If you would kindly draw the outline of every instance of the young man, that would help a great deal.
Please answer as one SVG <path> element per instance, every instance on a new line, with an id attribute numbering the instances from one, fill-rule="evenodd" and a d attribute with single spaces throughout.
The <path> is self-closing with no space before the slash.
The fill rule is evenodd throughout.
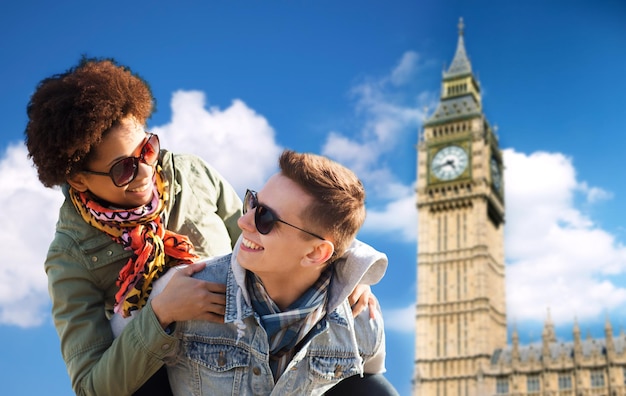
<path id="1" fill-rule="evenodd" d="M 280 172 L 271 177 L 260 193 L 247 191 L 244 201 L 244 213 L 238 222 L 242 234 L 232 254 L 213 259 L 194 277 L 227 285 L 225 324 L 216 324 L 198 320 L 177 323 L 174 334 L 182 340 L 166 362 L 174 394 L 305 395 L 320 395 L 344 379 L 368 373 L 382 377 L 382 385 L 368 394 L 397 394 L 381 375 L 384 371 L 385 349 L 382 315 L 379 311 L 374 315 L 367 310 L 353 319 L 348 297 L 357 284 L 375 284 L 383 277 L 387 264 L 387 256 L 354 239 L 365 218 L 365 190 L 355 174 L 339 164 L 321 156 L 285 150 L 280 158 Z"/>

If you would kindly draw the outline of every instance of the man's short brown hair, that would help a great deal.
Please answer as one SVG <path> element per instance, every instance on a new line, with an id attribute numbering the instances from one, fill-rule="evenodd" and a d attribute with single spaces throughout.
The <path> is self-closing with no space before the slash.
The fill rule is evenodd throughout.
<path id="1" fill-rule="evenodd" d="M 335 247 L 335 253 L 331 260 L 341 256 L 355 237 L 365 219 L 365 191 L 361 182 L 351 170 L 340 164 L 325 157 L 308 153 L 298 153 L 286 149 L 280 156 L 279 163 L 282 174 L 297 184 L 313 198 L 313 204 L 306 208 L 301 217 L 311 225 L 313 232 L 323 235 L 330 235 Z"/>

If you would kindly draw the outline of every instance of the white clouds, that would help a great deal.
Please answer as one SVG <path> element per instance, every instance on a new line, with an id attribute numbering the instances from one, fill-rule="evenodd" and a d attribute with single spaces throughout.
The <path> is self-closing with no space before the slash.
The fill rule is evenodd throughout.
<path id="1" fill-rule="evenodd" d="M 602 189 L 594 187 L 590 188 L 587 188 L 586 183 L 582 183 L 583 190 L 587 192 L 587 202 L 592 204 L 601 201 L 611 199 L 613 198 L 613 194 Z"/>
<path id="2" fill-rule="evenodd" d="M 411 303 L 409 306 L 393 309 L 384 309 L 384 319 L 385 329 L 404 333 L 414 333 L 415 329 L 415 318 L 416 312 L 415 307 L 415 303 Z"/>
<path id="3" fill-rule="evenodd" d="M 270 175 L 276 171 L 278 157 L 282 149 L 275 141 L 275 132 L 264 117 L 259 115 L 240 100 L 234 100 L 229 108 L 222 110 L 215 107 L 205 108 L 205 94 L 198 91 L 178 91 L 173 94 L 171 105 L 172 109 L 172 121 L 168 124 L 152 128 L 153 132 L 158 133 L 163 147 L 178 153 L 193 153 L 203 158 L 218 170 L 233 186 L 241 196 L 247 188 L 259 189 Z"/>
<path id="4" fill-rule="evenodd" d="M 417 53 L 413 51 L 406 51 L 403 55 L 400 61 L 396 67 L 391 71 L 390 79 L 394 85 L 401 85 L 406 83 L 412 79 L 418 63 L 419 58 Z"/>
<path id="5" fill-rule="evenodd" d="M 505 163 L 507 222 L 505 230 L 506 235 L 507 275 L 507 300 L 509 317 L 516 321 L 532 320 L 543 321 L 548 307 L 555 323 L 571 322 L 575 318 L 582 320 L 596 318 L 604 312 L 626 304 L 626 289 L 612 281 L 609 275 L 623 275 L 626 270 L 626 248 L 615 240 L 614 236 L 596 226 L 591 219 L 575 206 L 575 194 L 584 194 L 588 202 L 595 202 L 598 198 L 605 199 L 611 195 L 599 188 L 591 188 L 577 180 L 572 160 L 559 153 L 538 152 L 528 155 L 509 149 L 504 152 Z"/>
<path id="6" fill-rule="evenodd" d="M 350 167 L 355 173 L 364 173 L 371 167 L 371 158 L 378 156 L 378 150 L 373 142 L 358 142 L 340 134 L 335 132 L 330 132 L 323 149 L 324 155 L 334 158 Z"/>
<path id="7" fill-rule="evenodd" d="M 63 195 L 59 191 L 43 187 L 37 178 L 36 172 L 27 158 L 25 145 L 21 144 L 8 147 L 0 161 L 0 185 L 4 186 L 4 194 L 0 195 L 0 225 L 0 239 L 3 250 L 3 258 L 0 264 L 0 323 L 16 325 L 25 327 L 39 325 L 46 316 L 48 304 L 47 284 L 44 268 L 44 264 L 47 248 L 54 234 L 54 227 Z"/>
<path id="8" fill-rule="evenodd" d="M 404 80 L 398 77 L 392 78 L 393 75 L 406 75 L 414 73 L 416 53 L 408 52 L 403 57 L 398 66 L 391 72 L 391 76 L 385 76 L 377 80 L 369 79 L 355 86 L 352 90 L 352 94 L 356 99 L 356 108 L 357 114 L 363 116 L 364 126 L 354 139 L 343 136 L 338 132 L 333 132 L 322 149 L 323 153 L 351 166 L 357 157 L 359 161 L 359 170 L 365 171 L 369 168 L 379 164 L 380 157 L 392 150 L 399 141 L 405 142 L 407 131 L 416 134 L 418 123 L 423 115 L 422 111 L 416 109 L 416 102 L 406 106 L 398 95 L 398 91 L 389 87 L 392 79 L 398 83 Z M 333 144 L 339 143 L 342 139 L 345 147 L 349 141 L 353 148 L 360 148 L 365 150 L 358 157 L 353 150 L 344 153 L 333 148 Z M 363 178 L 368 175 L 359 175 Z"/>
<path id="9" fill-rule="evenodd" d="M 398 87 L 412 79 L 417 69 L 418 54 L 410 51 L 404 54 L 399 62 L 388 75 L 375 80 L 369 79 L 352 88 L 352 93 L 356 100 L 356 113 L 363 118 L 363 127 L 359 133 L 347 136 L 335 131 L 330 133 L 322 150 L 323 154 L 335 159 L 352 169 L 364 182 L 368 195 L 368 202 L 383 201 L 382 209 L 369 209 L 364 231 L 379 232 L 394 232 L 404 240 L 414 239 L 416 234 L 416 212 L 413 186 L 402 184 L 396 175 L 386 164 L 386 159 L 393 156 L 398 144 L 406 144 L 407 140 L 416 141 L 419 120 L 423 118 L 423 114 L 413 102 L 407 105 L 399 93 Z M 424 104 L 428 96 L 420 95 L 417 100 Z"/>
<path id="10" fill-rule="evenodd" d="M 381 210 L 372 209 L 368 210 L 365 224 L 362 230 L 374 234 L 387 234 L 392 235 L 398 240 L 410 242 L 415 241 L 417 234 L 417 214 L 415 196 L 407 193 L 401 198 L 390 202 Z"/>

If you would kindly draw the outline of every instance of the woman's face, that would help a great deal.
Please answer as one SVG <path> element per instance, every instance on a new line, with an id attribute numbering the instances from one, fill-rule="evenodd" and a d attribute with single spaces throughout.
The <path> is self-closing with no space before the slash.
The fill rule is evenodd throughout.
<path id="1" fill-rule="evenodd" d="M 88 191 L 97 197 L 117 207 L 124 208 L 133 208 L 146 204 L 152 199 L 154 188 L 154 176 L 155 167 L 138 160 L 138 169 L 137 176 L 127 185 L 120 187 L 116 186 L 110 176 L 81 172 L 69 181 L 74 188 L 81 192 Z M 111 129 L 103 138 L 99 145 L 93 150 L 91 159 L 86 165 L 86 169 L 97 172 L 108 172 L 117 161 L 129 157 L 138 157 L 142 147 L 146 142 L 147 134 L 142 126 L 132 118 L 127 118 Z"/>

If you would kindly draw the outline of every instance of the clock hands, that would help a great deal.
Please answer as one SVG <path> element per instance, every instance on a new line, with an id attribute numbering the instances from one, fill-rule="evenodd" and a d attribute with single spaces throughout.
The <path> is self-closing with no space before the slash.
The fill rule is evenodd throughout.
<path id="1" fill-rule="evenodd" d="M 443 167 L 448 165 L 452 166 L 452 168 L 456 169 L 455 163 L 454 159 L 449 159 L 443 163 L 440 164 L 434 167 L 433 169 L 439 169 Z"/>

